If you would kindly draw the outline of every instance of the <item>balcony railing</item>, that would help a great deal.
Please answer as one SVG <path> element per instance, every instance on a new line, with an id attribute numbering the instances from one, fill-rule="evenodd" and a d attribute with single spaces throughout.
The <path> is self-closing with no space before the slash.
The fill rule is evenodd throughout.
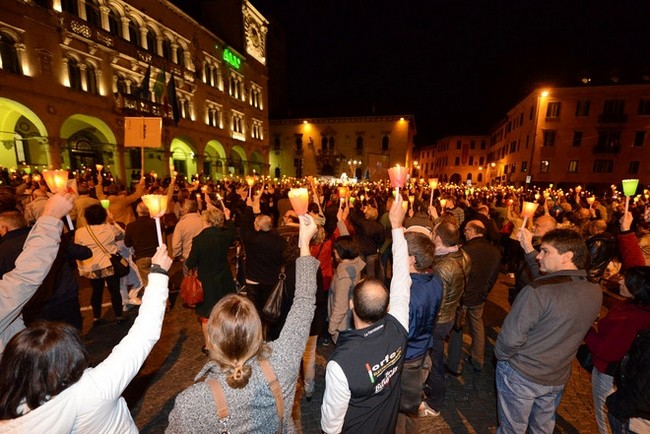
<path id="1" fill-rule="evenodd" d="M 132 95 L 123 95 L 119 94 L 116 98 L 116 106 L 124 115 L 153 117 L 161 117 L 165 123 L 169 122 L 173 122 L 173 115 L 171 109 L 167 109 L 164 105 L 145 100 Z"/>
<path id="2" fill-rule="evenodd" d="M 599 122 L 602 123 L 622 123 L 627 122 L 628 116 L 627 114 L 623 113 L 608 113 L 606 114 L 604 113 L 599 116 Z"/>
<path id="3" fill-rule="evenodd" d="M 599 145 L 594 146 L 593 151 L 595 153 L 616 154 L 620 153 L 621 149 L 621 145 L 619 144 L 615 144 L 617 145 L 609 145 L 605 146 Z"/>

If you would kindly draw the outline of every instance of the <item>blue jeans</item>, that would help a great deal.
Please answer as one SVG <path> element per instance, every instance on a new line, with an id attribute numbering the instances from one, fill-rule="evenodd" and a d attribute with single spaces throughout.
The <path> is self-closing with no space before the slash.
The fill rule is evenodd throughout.
<path id="1" fill-rule="evenodd" d="M 423 390 L 426 396 L 426 403 L 434 410 L 439 411 L 444 400 L 446 383 L 445 385 L 444 355 L 444 348 L 445 340 L 455 322 L 453 321 L 441 324 L 435 324 L 433 334 L 431 354 L 431 368 L 427 377 L 425 385 Z"/>
<path id="2" fill-rule="evenodd" d="M 594 408 L 595 416 L 599 431 L 599 434 L 608 434 L 611 432 L 607 415 L 607 407 L 605 401 L 607 397 L 615 391 L 614 383 L 614 379 L 612 376 L 602 373 L 596 368 L 594 367 L 592 371 L 592 395 L 594 403 Z"/>
<path id="3" fill-rule="evenodd" d="M 555 426 L 556 410 L 560 402 L 565 385 L 553 386 L 546 386 L 537 384 L 526 378 L 519 373 L 508 363 L 504 361 L 498 361 L 496 371 L 497 401 L 499 425 L 497 429 L 497 434 L 509 433 L 516 434 L 525 433 L 528 428 L 528 434 L 552 434 Z"/>

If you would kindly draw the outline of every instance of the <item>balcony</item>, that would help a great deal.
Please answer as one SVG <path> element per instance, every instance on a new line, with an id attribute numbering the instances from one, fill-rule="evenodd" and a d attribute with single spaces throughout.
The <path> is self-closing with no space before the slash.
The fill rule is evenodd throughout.
<path id="1" fill-rule="evenodd" d="M 594 154 L 616 154 L 620 153 L 621 149 L 621 145 L 619 144 L 611 144 L 606 146 L 598 145 L 594 146 L 593 151 Z"/>
<path id="2" fill-rule="evenodd" d="M 136 117 L 140 116 L 147 117 L 162 117 L 165 124 L 173 123 L 173 115 L 171 109 L 166 108 L 163 104 L 159 104 L 130 95 L 124 95 L 118 94 L 116 98 L 116 108 L 125 116 L 131 116 Z"/>
<path id="3" fill-rule="evenodd" d="M 623 123 L 627 122 L 628 116 L 627 114 L 623 113 L 604 113 L 600 115 L 599 116 L 599 122 L 602 123 Z"/>

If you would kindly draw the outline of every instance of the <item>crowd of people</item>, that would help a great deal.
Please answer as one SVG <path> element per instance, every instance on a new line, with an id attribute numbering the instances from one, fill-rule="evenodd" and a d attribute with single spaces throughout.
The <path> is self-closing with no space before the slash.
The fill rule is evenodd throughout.
<path id="1" fill-rule="evenodd" d="M 3 179 L 0 198 L 0 431 L 33 432 L 138 432 L 122 395 L 160 336 L 170 286 L 177 285 L 166 276 L 174 260 L 182 264 L 182 275 L 196 273 L 203 286 L 204 302 L 187 306 L 195 310 L 204 340 L 205 367 L 194 377 L 196 383 L 178 395 L 169 417 L 168 432 L 296 432 L 291 415 L 299 379 L 306 400 L 314 396 L 316 345 L 335 345 L 326 370 L 320 422 L 323 432 L 418 432 L 420 418 L 438 417 L 445 399 L 445 375 L 462 376 L 464 363 L 479 375 L 487 361 L 483 309 L 500 272 L 511 276 L 510 308 L 494 346 L 499 433 L 553 432 L 557 409 L 579 345 L 585 343 L 593 359 L 592 381 L 594 410 L 600 434 L 650 431 L 650 349 L 638 343 L 650 325 L 650 209 L 643 194 L 631 201 L 628 212 L 614 189 L 599 195 L 576 189 L 475 188 L 455 185 L 432 186 L 416 179 L 397 191 L 387 182 L 338 183 L 314 179 L 227 178 L 219 182 L 143 176 L 129 189 L 108 180 L 104 173 L 71 173 L 68 191 L 52 194 L 44 181 L 33 175 Z M 79 333 L 82 327 L 78 293 L 81 279 L 90 281 L 93 326 L 111 319 L 122 325 L 127 310 L 138 309 L 137 319 L 107 359 L 91 368 Z M 161 219 L 164 244 L 159 246 L 156 223 L 141 198 L 145 193 L 167 195 L 167 208 Z M 309 190 L 308 211 L 297 216 L 287 193 L 295 186 Z M 281 313 L 271 319 L 264 308 L 279 279 L 284 283 Z M 604 291 L 616 292 L 622 301 L 599 319 Z M 108 288 L 113 314 L 102 313 L 103 288 Z M 113 260 L 118 253 L 130 265 L 122 276 Z M 463 349 L 464 332 L 472 339 L 468 350 Z M 72 217 L 72 227 L 63 224 L 65 215 Z"/>

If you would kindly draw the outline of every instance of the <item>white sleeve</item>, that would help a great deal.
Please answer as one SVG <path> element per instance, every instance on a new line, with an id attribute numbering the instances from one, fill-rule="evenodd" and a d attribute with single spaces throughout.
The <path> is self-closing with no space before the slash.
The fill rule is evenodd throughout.
<path id="1" fill-rule="evenodd" d="M 341 432 L 343 427 L 345 417 L 351 395 L 347 379 L 341 367 L 334 360 L 327 363 L 326 372 L 326 384 L 321 411 L 321 429 L 328 434 Z"/>
<path id="2" fill-rule="evenodd" d="M 408 250 L 403 228 L 392 229 L 392 236 L 393 242 L 392 246 L 393 256 L 393 274 L 390 287 L 390 304 L 389 313 L 400 322 L 400 323 L 407 331 L 409 327 L 409 307 L 411 279 L 408 267 Z"/>

